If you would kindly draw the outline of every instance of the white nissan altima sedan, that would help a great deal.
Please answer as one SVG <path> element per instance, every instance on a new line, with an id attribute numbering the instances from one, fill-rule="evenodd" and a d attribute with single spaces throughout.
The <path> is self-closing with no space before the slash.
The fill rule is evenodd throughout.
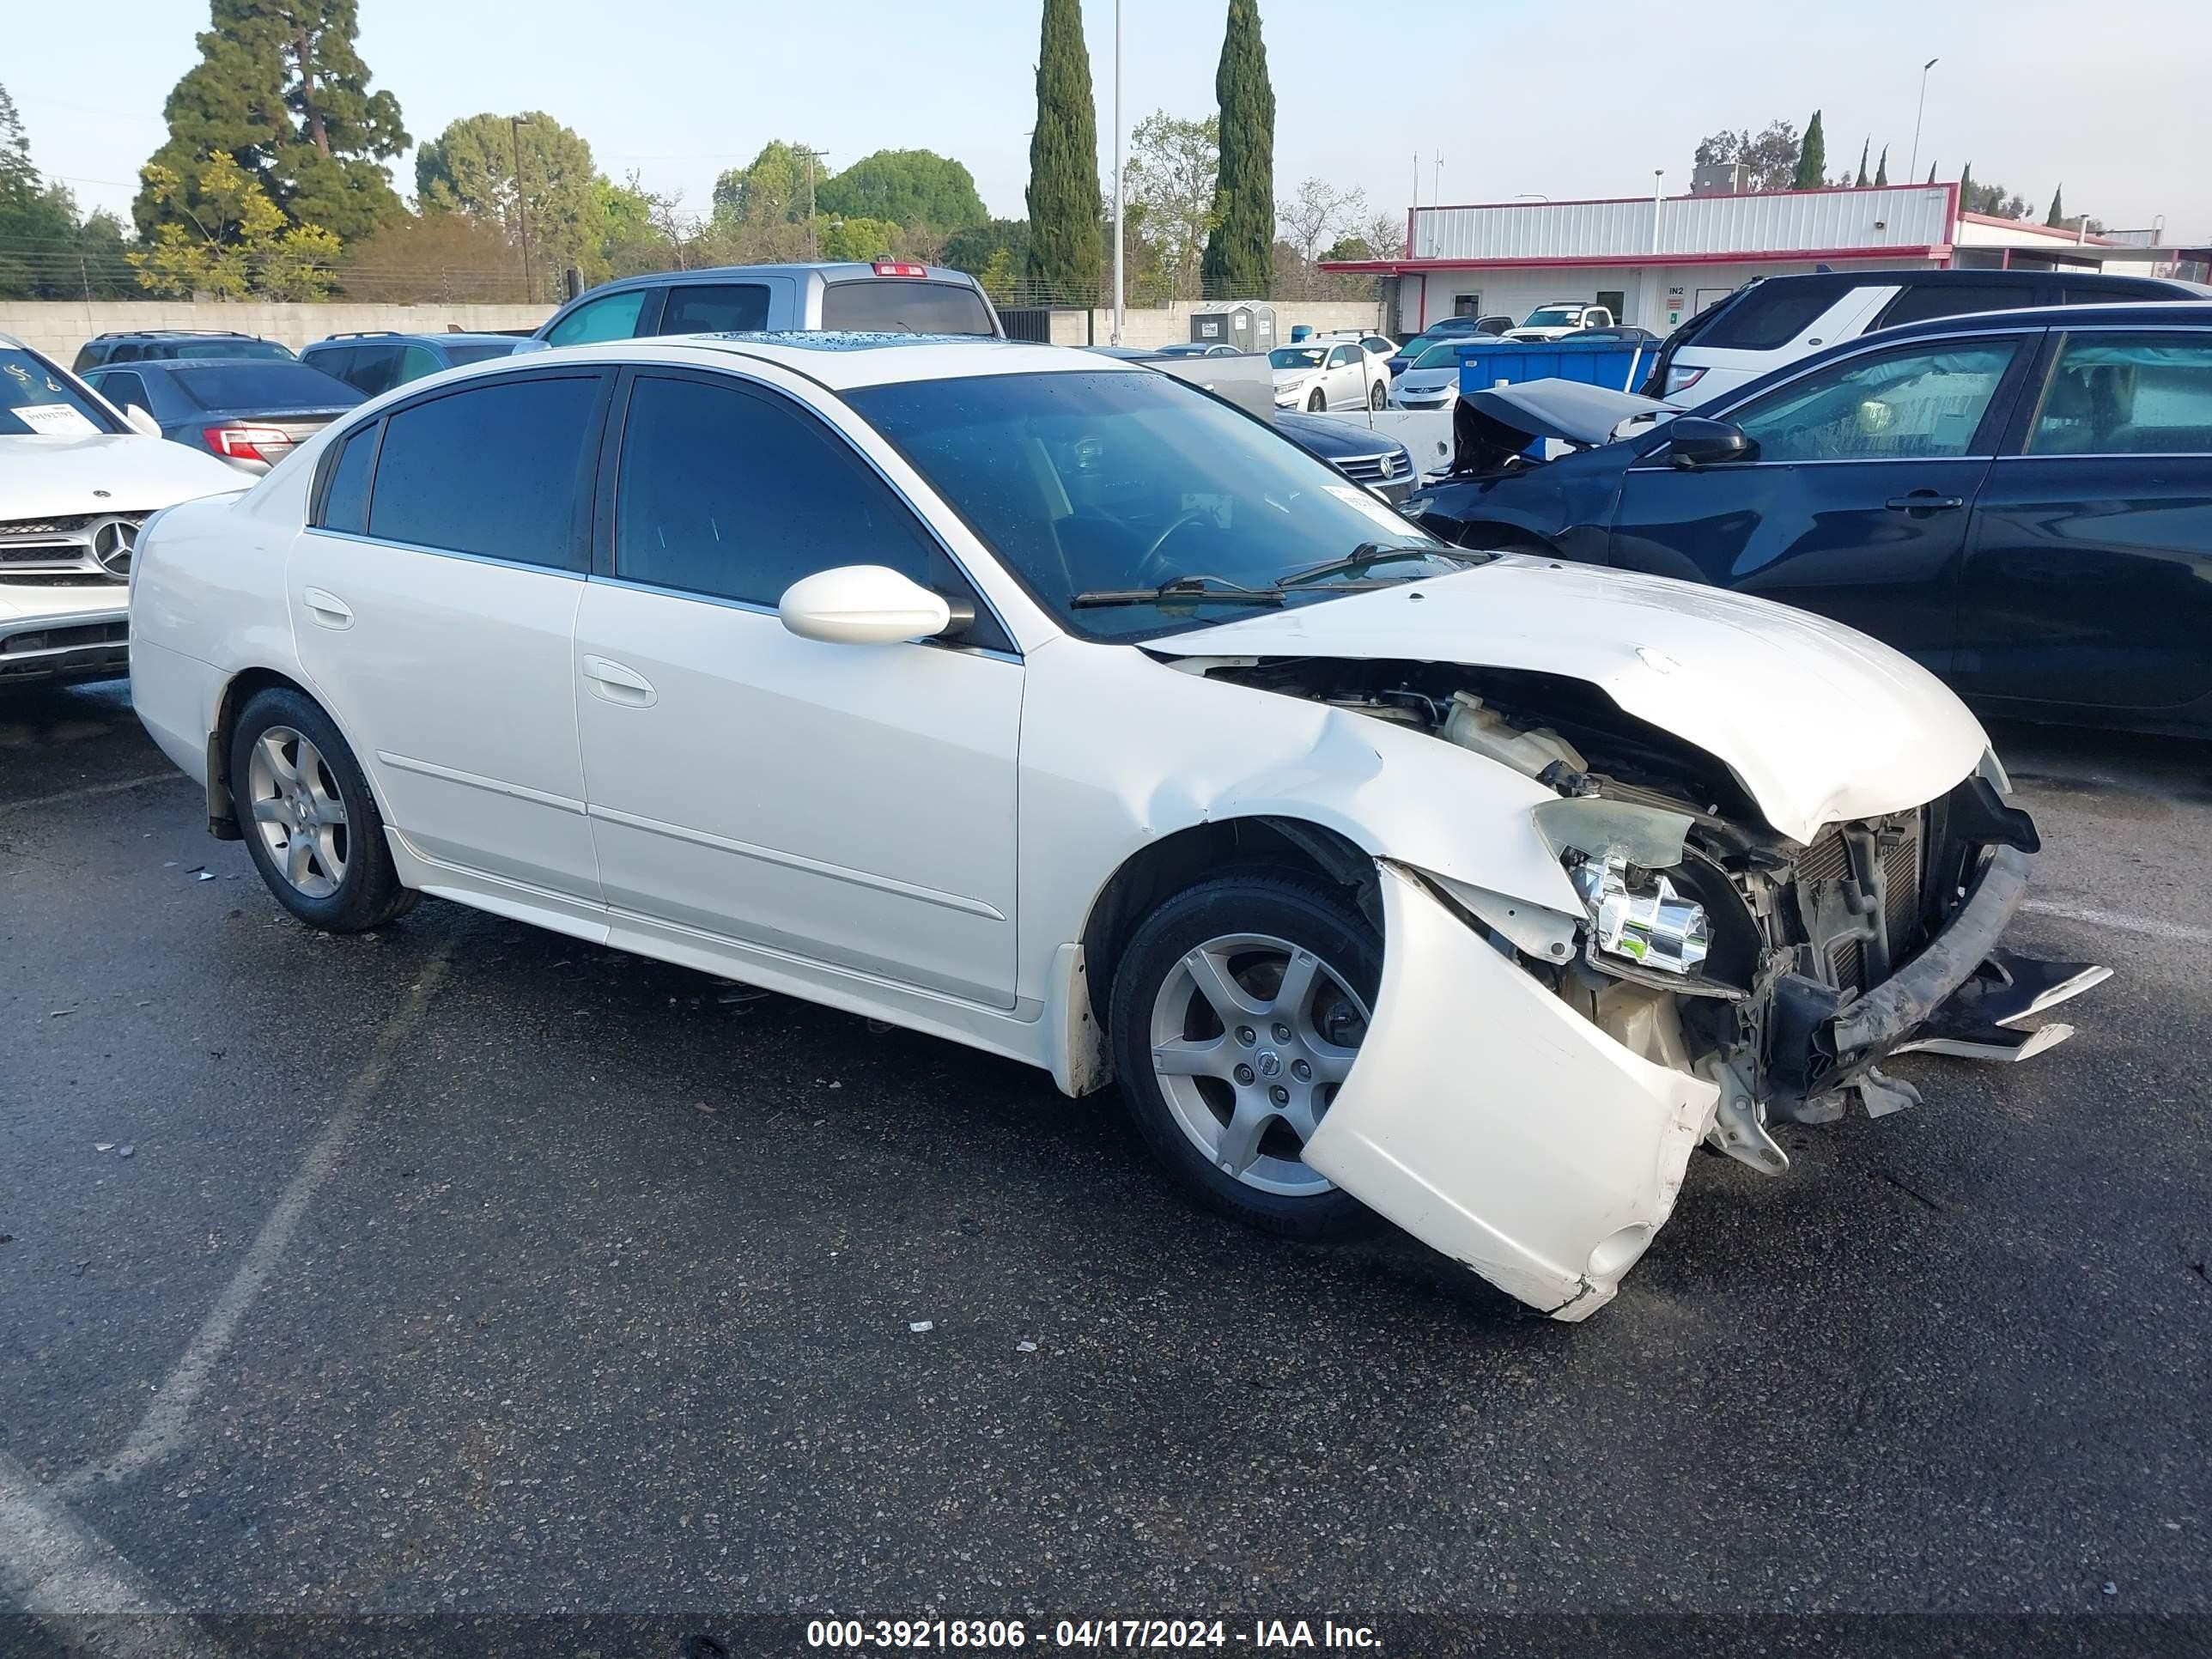
<path id="1" fill-rule="evenodd" d="M 139 543 L 131 654 L 137 710 L 290 912 L 326 930 L 377 927 L 427 893 L 1029 1060 L 1074 1095 L 1116 1082 L 1150 1150 L 1200 1200 L 1266 1228 L 1318 1237 L 1388 1218 L 1539 1310 L 1577 1320 L 1607 1301 L 1665 1219 L 1700 1141 L 1774 1175 L 1789 1163 L 1771 1127 L 1909 1103 L 1877 1063 L 1905 1045 L 2016 1056 L 2064 1033 L 2017 1025 L 2102 971 L 1990 955 L 2019 897 L 2035 832 L 1968 711 L 1905 657 L 1822 619 L 1710 588 L 1443 546 L 1261 422 L 1169 376 L 1090 355 L 1018 343 L 817 334 L 628 341 L 513 359 L 410 384 L 336 422 L 242 496 L 170 508 Z"/>

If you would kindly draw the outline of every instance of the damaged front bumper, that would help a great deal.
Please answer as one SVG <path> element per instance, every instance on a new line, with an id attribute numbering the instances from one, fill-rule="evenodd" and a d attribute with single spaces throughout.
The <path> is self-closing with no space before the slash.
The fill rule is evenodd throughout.
<path id="1" fill-rule="evenodd" d="M 1711 1128 L 1719 1091 L 1711 1081 L 1644 1059 L 1597 1028 L 1476 932 L 1414 875 L 1385 861 L 1379 874 L 1387 948 L 1376 1010 L 1353 1071 L 1304 1151 L 1306 1163 L 1407 1231 L 1465 1264 L 1513 1297 L 1562 1320 L 1580 1320 L 1606 1304 L 1671 1212 L 1692 1151 Z"/>

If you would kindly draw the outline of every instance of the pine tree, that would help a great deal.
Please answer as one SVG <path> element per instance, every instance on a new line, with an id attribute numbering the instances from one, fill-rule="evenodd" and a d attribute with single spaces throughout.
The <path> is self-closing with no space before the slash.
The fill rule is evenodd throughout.
<path id="1" fill-rule="evenodd" d="M 1870 137 L 1863 143 L 1863 151 L 1855 181 L 1856 187 L 1867 187 L 1870 182 L 1867 169 L 1867 163 L 1870 149 Z"/>
<path id="2" fill-rule="evenodd" d="M 1030 178 L 1027 191 L 1030 231 L 1026 271 L 1030 283 L 1088 307 L 1097 301 L 1103 264 L 1098 228 L 1102 217 L 1094 101 L 1079 0 L 1044 0 L 1036 80 L 1037 111 L 1030 149 Z"/>
<path id="3" fill-rule="evenodd" d="M 2063 207 L 2063 185 L 2055 189 L 2045 221 L 2045 226 L 2056 228 L 2063 227 L 2067 223 Z"/>
<path id="4" fill-rule="evenodd" d="M 1887 146 L 1881 155 L 1873 183 L 1877 186 L 1887 186 L 1889 182 L 1887 168 Z"/>
<path id="5" fill-rule="evenodd" d="M 211 154 L 227 153 L 295 224 L 316 224 L 350 241 L 404 219 L 405 210 L 380 162 L 404 151 L 411 143 L 392 93 L 369 90 L 370 74 L 356 51 L 358 0 L 211 0 L 210 27 L 198 36 L 200 60 L 177 82 L 164 107 L 170 137 L 149 162 L 191 180 Z M 180 210 L 155 189 L 143 187 L 132 210 L 142 234 L 150 237 L 161 223 L 180 222 Z"/>
<path id="6" fill-rule="evenodd" d="M 1821 111 L 1815 109 L 1807 126 L 1801 146 L 1791 188 L 1797 190 L 1818 188 L 1825 185 L 1825 144 Z"/>
<path id="7" fill-rule="evenodd" d="M 1255 297 L 1265 292 L 1272 278 L 1276 221 L 1273 190 L 1273 173 L 1275 101 L 1268 76 L 1256 0 L 1230 0 L 1226 30 L 1215 83 L 1219 110 L 1220 156 L 1213 228 L 1200 266 L 1205 291 L 1215 297 Z"/>

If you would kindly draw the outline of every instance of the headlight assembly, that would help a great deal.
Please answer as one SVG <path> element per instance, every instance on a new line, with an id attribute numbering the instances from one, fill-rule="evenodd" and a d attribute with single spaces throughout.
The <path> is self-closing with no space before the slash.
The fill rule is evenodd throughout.
<path id="1" fill-rule="evenodd" d="M 1704 963 L 1711 939 L 1706 914 L 1701 904 L 1680 896 L 1668 877 L 1639 870 L 1632 886 L 1628 862 L 1618 854 L 1586 860 L 1570 872 L 1570 878 L 1588 908 L 1593 922 L 1596 950 L 1644 967 L 1680 975 L 1691 974 Z"/>

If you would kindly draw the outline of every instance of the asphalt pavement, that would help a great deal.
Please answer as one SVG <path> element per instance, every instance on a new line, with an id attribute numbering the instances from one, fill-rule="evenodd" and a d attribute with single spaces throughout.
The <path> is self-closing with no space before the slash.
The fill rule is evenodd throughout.
<path id="1" fill-rule="evenodd" d="M 1601 1613 L 2212 1615 L 2212 745 L 2014 729 L 1999 740 L 2048 843 L 2014 943 L 2112 965 L 2115 979 L 2067 1010 L 2076 1039 L 2016 1067 L 1917 1057 L 1894 1066 L 1927 1099 L 1898 1117 L 1789 1131 L 1786 1179 L 1700 1155 L 1674 1216 L 1611 1307 L 1572 1328 L 1535 1318 L 1401 1236 L 1327 1249 L 1265 1238 L 1185 1207 L 1147 1167 L 1110 1096 L 1071 1103 L 1020 1066 L 433 902 L 379 935 L 329 940 L 289 920 L 109 687 L 14 695 L 0 711 L 0 1583 L 23 1598 L 70 1571 L 116 1605 L 190 1609 L 210 1652 L 252 1643 L 230 1613 L 619 1613 L 1033 1619 L 1145 1613 L 1251 1619 Z M 0 1647 L 43 1652 L 53 1629 L 16 1621 Z"/>

